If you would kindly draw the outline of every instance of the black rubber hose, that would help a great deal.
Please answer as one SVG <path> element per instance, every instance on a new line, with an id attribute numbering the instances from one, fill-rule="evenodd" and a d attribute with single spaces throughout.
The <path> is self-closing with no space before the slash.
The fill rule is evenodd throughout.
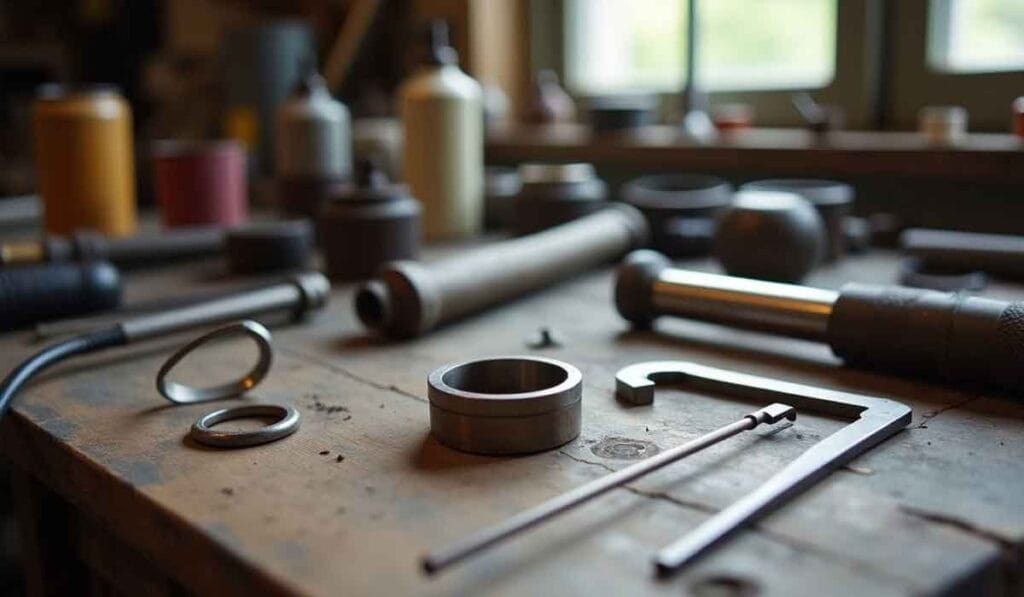
<path id="1" fill-rule="evenodd" d="M 4 416 L 14 397 L 22 387 L 38 373 L 48 367 L 76 355 L 88 353 L 101 349 L 125 344 L 127 341 L 121 327 L 115 327 L 74 337 L 49 346 L 30 357 L 14 369 L 0 384 L 0 420 Z"/>

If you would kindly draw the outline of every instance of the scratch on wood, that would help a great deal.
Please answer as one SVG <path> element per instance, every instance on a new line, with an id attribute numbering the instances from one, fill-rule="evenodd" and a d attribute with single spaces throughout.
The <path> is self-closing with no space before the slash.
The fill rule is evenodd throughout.
<path id="1" fill-rule="evenodd" d="M 960 408 L 978 399 L 978 396 L 971 396 L 936 410 L 922 414 L 922 421 L 918 424 L 910 429 L 926 429 L 928 423 L 940 415 L 949 411 Z"/>
<path id="2" fill-rule="evenodd" d="M 381 390 L 392 392 L 423 403 L 428 403 L 427 399 L 406 391 L 392 384 L 385 384 L 379 383 L 361 376 L 333 363 L 325 361 L 314 356 L 289 348 L 284 348 L 278 347 L 278 351 L 300 359 L 305 360 L 315 365 L 346 377 L 358 383 Z"/>

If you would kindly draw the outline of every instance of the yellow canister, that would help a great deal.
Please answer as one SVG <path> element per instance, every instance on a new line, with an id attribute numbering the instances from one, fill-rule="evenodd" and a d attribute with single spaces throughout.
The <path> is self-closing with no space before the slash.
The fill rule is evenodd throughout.
<path id="1" fill-rule="evenodd" d="M 91 229 L 113 237 L 133 234 L 137 226 L 131 112 L 129 104 L 111 87 L 94 87 L 79 89 L 48 87 L 35 100 L 32 117 L 37 185 L 44 205 L 46 228 L 50 234 L 65 235 L 81 229 Z"/>

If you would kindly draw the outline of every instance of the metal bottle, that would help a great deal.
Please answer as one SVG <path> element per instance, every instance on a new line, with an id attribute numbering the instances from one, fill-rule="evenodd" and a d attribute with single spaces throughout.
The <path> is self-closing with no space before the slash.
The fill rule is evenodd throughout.
<path id="1" fill-rule="evenodd" d="M 276 175 L 283 178 L 323 178 L 341 180 L 350 178 L 352 167 L 351 121 L 348 109 L 343 104 L 332 97 L 323 78 L 318 73 L 312 73 L 303 80 L 289 98 L 279 107 L 276 117 L 277 134 L 276 157 Z"/>
<path id="2" fill-rule="evenodd" d="M 46 86 L 34 103 L 32 114 L 36 175 L 45 210 L 46 229 L 50 234 L 65 235 L 81 229 L 89 229 L 113 236 L 131 235 L 136 228 L 135 184 L 131 111 L 128 104 L 114 88 L 106 86 L 95 86 L 84 88 L 66 88 L 58 86 Z"/>
<path id="3" fill-rule="evenodd" d="M 413 195 L 423 203 L 424 236 L 429 240 L 441 240 L 466 238 L 477 234 L 482 227 L 483 203 L 483 122 L 482 93 L 479 84 L 459 69 L 457 55 L 448 44 L 448 26 L 442 21 L 435 21 L 430 27 L 430 51 L 426 63 L 401 86 L 401 114 L 404 126 L 403 159 L 403 173 Z"/>

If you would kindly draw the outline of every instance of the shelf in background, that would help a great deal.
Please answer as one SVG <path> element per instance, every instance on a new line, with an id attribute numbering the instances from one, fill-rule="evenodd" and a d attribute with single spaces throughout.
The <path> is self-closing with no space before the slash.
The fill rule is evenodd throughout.
<path id="1" fill-rule="evenodd" d="M 583 161 L 601 165 L 639 167 L 647 171 L 670 169 L 704 170 L 722 172 L 771 172 L 781 176 L 816 176 L 825 175 L 855 177 L 879 175 L 952 180 L 986 180 L 1004 183 L 1024 183 L 1024 142 L 1010 134 L 970 134 L 964 141 L 953 146 L 931 146 L 921 134 L 910 132 L 839 131 L 820 136 L 802 129 L 752 129 L 721 136 L 711 143 L 701 143 L 687 138 L 674 126 L 653 126 L 633 132 L 596 136 L 581 124 L 540 127 L 514 126 L 489 133 L 486 147 L 488 162 L 513 163 L 529 161 Z"/>

